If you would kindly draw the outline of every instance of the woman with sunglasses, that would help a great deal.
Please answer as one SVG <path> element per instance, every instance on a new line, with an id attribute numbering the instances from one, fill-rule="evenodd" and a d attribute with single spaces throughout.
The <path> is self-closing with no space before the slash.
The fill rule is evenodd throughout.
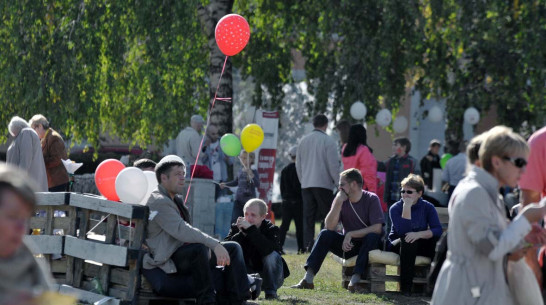
<path id="1" fill-rule="evenodd" d="M 510 224 L 506 218 L 503 204 L 499 198 L 499 187 L 504 186 L 516 187 L 519 179 L 525 168 L 529 149 L 525 140 L 508 128 L 499 126 L 488 131 L 480 147 L 479 156 L 481 167 L 473 166 L 465 178 L 456 186 L 449 204 L 448 253 L 437 280 L 432 299 L 432 304 L 510 304 L 527 303 L 519 297 L 531 295 L 538 286 L 526 285 L 523 291 L 517 289 L 518 282 L 525 281 L 530 271 L 522 258 L 530 245 L 545 243 L 544 229 L 530 225 L 543 218 L 546 213 L 546 208 L 543 201 L 539 204 L 528 205 Z"/>
<path id="2" fill-rule="evenodd" d="M 432 204 L 422 198 L 424 190 L 424 181 L 419 175 L 411 174 L 401 181 L 401 200 L 393 204 L 389 211 L 392 224 L 391 230 L 388 237 L 388 250 L 400 254 L 400 282 L 401 292 L 405 295 L 410 295 L 413 281 L 415 260 L 417 255 L 426 256 L 432 259 L 434 256 L 436 243 L 442 233 L 442 229 L 437 212 Z"/>

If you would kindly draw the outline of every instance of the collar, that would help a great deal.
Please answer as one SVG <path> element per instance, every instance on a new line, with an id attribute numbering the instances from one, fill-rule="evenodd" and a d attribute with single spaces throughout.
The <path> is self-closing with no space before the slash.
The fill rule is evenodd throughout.
<path id="1" fill-rule="evenodd" d="M 488 172 L 481 168 L 476 166 L 473 166 L 467 175 L 467 177 L 474 180 L 484 188 L 490 196 L 492 198 L 498 198 L 498 190 L 500 185 L 497 179 Z"/>

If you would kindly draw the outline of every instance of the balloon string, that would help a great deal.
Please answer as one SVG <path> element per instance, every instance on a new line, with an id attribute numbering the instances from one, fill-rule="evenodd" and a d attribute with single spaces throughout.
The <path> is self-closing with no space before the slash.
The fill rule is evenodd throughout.
<path id="1" fill-rule="evenodd" d="M 217 100 L 230 101 L 231 103 L 231 98 L 218 98 L 217 95 L 223 74 L 224 74 L 225 68 L 227 62 L 228 56 L 226 56 L 224 62 L 222 69 L 217 86 L 213 101 L 207 115 L 207 121 L 203 136 L 202 137 L 196 158 L 188 186 L 187 193 L 184 200 L 184 205 L 186 206 L 189 195 L 191 188 L 191 186 L 195 172 L 203 145 L 206 134 L 207 129 L 209 126 L 212 109 L 214 108 L 216 99 Z"/>

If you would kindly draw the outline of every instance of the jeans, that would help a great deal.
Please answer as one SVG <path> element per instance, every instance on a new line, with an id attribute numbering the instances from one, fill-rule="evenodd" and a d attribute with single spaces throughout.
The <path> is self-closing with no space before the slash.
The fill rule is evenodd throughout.
<path id="1" fill-rule="evenodd" d="M 315 219 L 322 219 L 321 229 L 325 226 L 323 221 L 330 209 L 334 197 L 333 190 L 317 187 L 312 187 L 303 189 L 302 188 L 303 210 L 303 245 L 307 250 L 313 245 L 315 230 Z"/>
<path id="2" fill-rule="evenodd" d="M 439 238 L 437 237 L 433 237 L 429 239 L 420 239 L 410 243 L 406 242 L 402 236 L 400 243 L 392 247 L 391 251 L 400 254 L 400 286 L 402 292 L 411 292 L 411 288 L 413 284 L 415 262 L 416 256 L 425 256 L 432 259 L 434 257 L 436 244 Z"/>
<path id="3" fill-rule="evenodd" d="M 319 271 L 321 266 L 326 256 L 329 251 L 338 256 L 347 259 L 352 257 L 358 255 L 354 270 L 354 274 L 364 275 L 368 264 L 368 254 L 371 250 L 378 249 L 380 238 L 380 234 L 373 233 L 369 233 L 360 240 L 352 240 L 354 246 L 350 251 L 346 252 L 342 251 L 342 246 L 345 236 L 334 231 L 326 230 L 322 230 L 319 234 L 317 239 L 305 264 L 305 269 L 311 268 L 316 275 Z"/>
<path id="4" fill-rule="evenodd" d="M 220 243 L 225 247 L 230 257 L 230 265 L 223 268 L 216 268 L 217 261 L 214 252 L 211 252 L 210 266 L 213 270 L 214 286 L 216 287 L 217 303 L 226 303 L 226 300 L 229 300 L 229 304 L 242 304 L 245 300 L 249 298 L 249 282 L 247 277 L 247 273 L 242 250 L 239 243 L 229 241 Z"/>
<path id="5" fill-rule="evenodd" d="M 267 294 L 276 294 L 277 290 L 282 286 L 284 281 L 283 264 L 281 255 L 278 252 L 274 251 L 272 253 L 263 258 L 263 270 L 255 270 L 249 269 L 248 272 L 251 273 L 259 273 L 263 280 L 262 289 Z"/>
<path id="6" fill-rule="evenodd" d="M 287 231 L 288 231 L 291 221 L 293 218 L 295 223 L 298 251 L 304 251 L 303 240 L 303 203 L 300 201 L 289 201 L 283 200 L 282 205 L 282 223 L 280 227 L 280 236 L 279 236 L 281 248 L 284 246 Z"/>
<path id="7" fill-rule="evenodd" d="M 155 292 L 162 296 L 183 298 L 192 297 L 196 297 L 198 304 L 205 304 L 214 302 L 215 300 L 209 256 L 209 249 L 202 244 L 188 244 L 178 248 L 171 257 L 176 267 L 177 272 L 173 274 L 167 274 L 159 268 L 150 269 L 150 270 L 143 269 L 143 273 L 150 283 Z"/>

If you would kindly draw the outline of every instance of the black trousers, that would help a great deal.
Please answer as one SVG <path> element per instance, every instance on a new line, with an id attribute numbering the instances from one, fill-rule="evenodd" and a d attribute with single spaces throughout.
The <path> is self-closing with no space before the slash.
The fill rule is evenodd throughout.
<path id="1" fill-rule="evenodd" d="M 304 251 L 303 240 L 303 205 L 302 201 L 297 200 L 293 201 L 283 200 L 282 205 L 282 223 L 280 227 L 280 239 L 281 249 L 284 245 L 287 231 L 293 218 L 295 224 L 297 241 L 298 251 Z"/>
<path id="2" fill-rule="evenodd" d="M 179 247 L 171 257 L 176 267 L 177 272 L 169 275 L 159 268 L 149 269 L 151 270 L 143 269 L 143 274 L 150 283 L 154 291 L 158 294 L 162 296 L 178 298 L 196 298 L 198 304 L 215 303 L 215 296 L 213 284 L 213 278 L 209 256 L 209 249 L 202 244 L 190 244 Z"/>
<path id="3" fill-rule="evenodd" d="M 303 210 L 303 246 L 308 250 L 312 248 L 314 243 L 315 225 L 315 221 L 318 219 L 322 220 L 321 227 L 322 229 L 324 226 L 324 219 L 329 211 L 334 197 L 333 190 L 318 187 L 302 188 Z"/>
<path id="4" fill-rule="evenodd" d="M 436 244 L 439 238 L 437 237 L 433 237 L 429 239 L 420 239 L 411 243 L 406 242 L 402 236 L 400 243 L 392 247 L 391 251 L 400 254 L 400 284 L 402 292 L 411 292 L 411 288 L 413 283 L 415 262 L 416 256 L 425 256 L 432 259 L 434 257 Z"/>

